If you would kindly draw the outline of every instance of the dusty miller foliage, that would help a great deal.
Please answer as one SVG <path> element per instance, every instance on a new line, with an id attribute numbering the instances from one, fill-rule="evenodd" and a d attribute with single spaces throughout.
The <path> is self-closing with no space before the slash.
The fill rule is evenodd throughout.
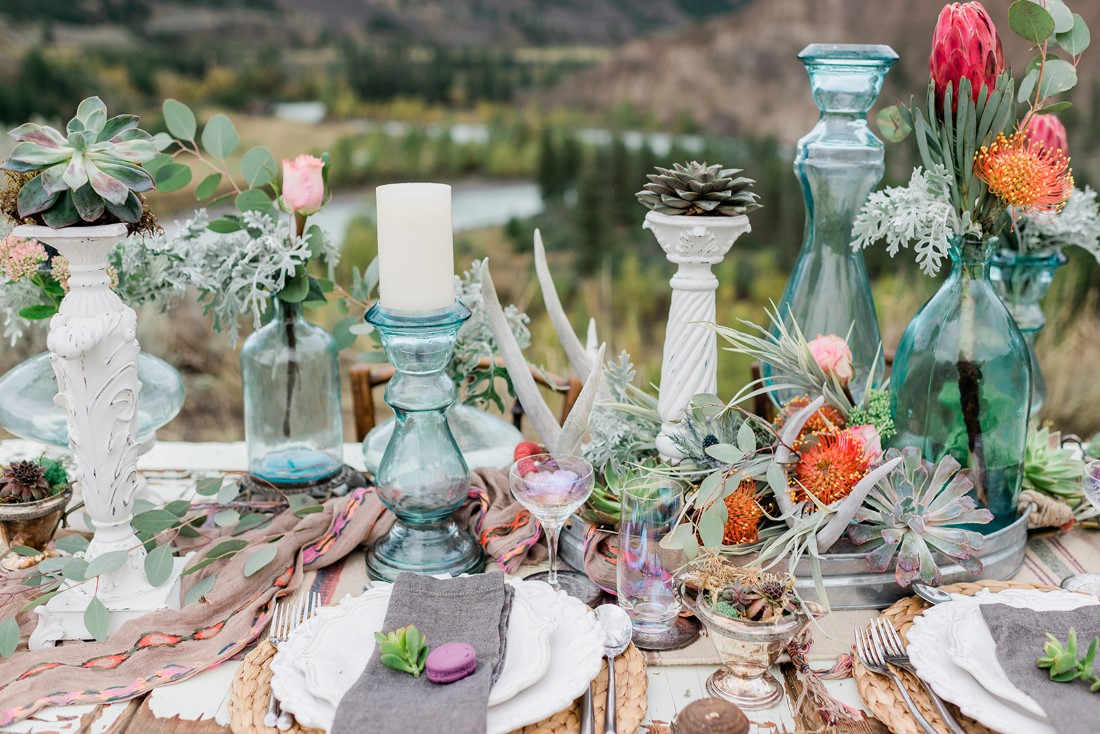
<path id="1" fill-rule="evenodd" d="M 292 236 L 288 220 L 283 217 L 275 219 L 268 214 L 256 211 L 242 213 L 243 229 L 222 235 L 206 229 L 209 219 L 205 210 L 201 209 L 174 234 L 168 247 L 178 253 L 185 253 L 192 266 L 191 277 L 205 311 L 212 316 L 214 330 L 228 334 L 231 343 L 236 345 L 239 335 L 239 317 L 251 314 L 253 328 L 259 327 L 276 294 L 282 290 L 300 267 L 305 267 L 311 258 L 311 249 L 307 239 Z M 323 245 L 323 258 L 331 272 L 339 259 L 339 249 L 325 237 Z"/>
<path id="2" fill-rule="evenodd" d="M 456 298 L 471 310 L 471 316 L 459 331 L 450 368 L 451 377 L 457 384 L 466 386 L 466 396 L 463 402 L 483 408 L 491 403 L 503 412 L 505 408 L 503 396 L 496 389 L 496 378 L 504 379 L 509 393 L 515 396 L 505 368 L 496 365 L 498 350 L 484 305 L 480 269 L 476 264 L 454 280 Z M 520 348 L 527 349 L 531 343 L 528 315 L 520 310 L 512 303 L 503 308 L 508 325 Z M 479 364 L 483 358 L 487 358 L 489 366 L 485 368 Z"/>
<path id="3" fill-rule="evenodd" d="M 1070 246 L 1080 247 L 1090 253 L 1100 262 L 1100 205 L 1097 201 L 1097 192 L 1087 186 L 1083 189 L 1074 189 L 1063 210 L 1055 215 L 1044 214 L 1026 215 L 1017 221 L 1015 230 L 1022 254 L 1046 255 Z"/>
<path id="4" fill-rule="evenodd" d="M 593 466 L 597 475 L 602 475 L 609 470 L 617 471 L 630 464 L 640 462 L 649 457 L 656 456 L 655 439 L 660 427 L 660 420 L 654 411 L 649 411 L 636 406 L 630 388 L 637 373 L 627 352 L 623 351 L 616 360 L 611 360 L 605 365 L 604 378 L 610 392 L 610 402 L 597 402 L 592 413 L 589 430 L 590 442 L 584 446 L 584 456 Z M 631 405 L 640 409 L 631 411 Z"/>
<path id="5" fill-rule="evenodd" d="M 890 256 L 896 256 L 902 247 L 908 247 L 912 242 L 918 264 L 928 276 L 937 275 L 948 254 L 949 237 L 972 233 L 980 233 L 980 229 L 970 223 L 968 212 L 962 220 L 952 204 L 950 194 L 951 178 L 943 166 L 938 164 L 930 169 L 915 168 L 907 187 L 892 187 L 870 194 L 853 225 L 853 251 L 862 249 L 885 239 Z"/>

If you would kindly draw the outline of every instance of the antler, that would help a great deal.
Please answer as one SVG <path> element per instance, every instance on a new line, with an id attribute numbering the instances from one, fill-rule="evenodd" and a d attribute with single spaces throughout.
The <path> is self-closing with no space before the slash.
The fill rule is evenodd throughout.
<path id="1" fill-rule="evenodd" d="M 495 340 L 516 393 L 533 426 L 549 451 L 556 453 L 575 454 L 580 450 L 602 382 L 604 344 L 598 350 L 594 364 L 589 367 L 587 378 L 579 396 L 563 427 L 559 425 L 537 386 L 522 352 L 508 324 L 489 270 L 488 258 L 481 264 L 481 281 L 485 309 Z"/>
<path id="2" fill-rule="evenodd" d="M 574 332 L 558 296 L 548 265 L 540 231 L 536 229 L 534 233 L 534 262 L 546 310 L 566 356 L 580 380 L 586 383 L 592 368 L 591 357 Z M 594 327 L 590 325 L 589 335 L 593 335 Z"/>
<path id="3" fill-rule="evenodd" d="M 887 462 L 873 470 L 857 483 L 847 497 L 842 500 L 834 515 L 816 537 L 817 549 L 820 554 L 828 551 L 844 532 L 871 489 L 894 469 L 903 459 L 899 456 Z"/>
<path id="4" fill-rule="evenodd" d="M 547 448 L 556 447 L 559 441 L 561 428 L 538 388 L 520 348 L 509 326 L 500 302 L 489 268 L 487 257 L 481 264 L 482 293 L 487 316 L 497 345 L 518 398 L 536 431 Z"/>

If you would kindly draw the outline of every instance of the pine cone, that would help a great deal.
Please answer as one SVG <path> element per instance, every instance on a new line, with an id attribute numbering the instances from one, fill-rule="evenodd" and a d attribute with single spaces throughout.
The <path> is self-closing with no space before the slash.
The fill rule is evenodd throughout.
<path id="1" fill-rule="evenodd" d="M 754 180 L 736 176 L 742 169 L 724 169 L 720 166 L 692 161 L 686 165 L 674 164 L 673 169 L 656 168 L 657 173 L 648 175 L 649 182 L 636 196 L 643 205 L 659 213 L 670 215 L 703 216 L 736 216 L 748 213 L 760 207 L 757 196 L 752 190 Z"/>

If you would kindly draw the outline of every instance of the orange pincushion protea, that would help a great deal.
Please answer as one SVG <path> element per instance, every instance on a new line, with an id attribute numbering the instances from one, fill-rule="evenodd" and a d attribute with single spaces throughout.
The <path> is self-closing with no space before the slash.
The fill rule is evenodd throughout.
<path id="1" fill-rule="evenodd" d="M 799 441 L 810 434 L 821 435 L 830 435 L 838 433 L 846 426 L 846 421 L 840 411 L 829 405 L 825 405 L 815 413 L 814 413 L 805 424 L 799 436 Z M 793 398 L 785 404 L 774 421 L 776 428 L 780 429 L 793 415 L 811 403 L 811 399 L 804 395 Z"/>
<path id="2" fill-rule="evenodd" d="M 858 440 L 848 433 L 821 436 L 814 444 L 802 452 L 795 470 L 793 487 L 795 499 L 799 501 L 809 500 L 811 494 L 821 503 L 827 505 L 848 496 L 857 483 L 867 474 L 871 461 Z"/>
<path id="3" fill-rule="evenodd" d="M 740 484 L 737 489 L 724 500 L 728 513 L 728 517 L 724 530 L 723 543 L 728 545 L 743 543 L 753 543 L 757 541 L 760 522 L 763 516 L 763 511 L 756 499 L 756 485 L 753 479 L 745 479 Z"/>
<path id="4" fill-rule="evenodd" d="M 1018 131 L 1008 138 L 1001 132 L 991 145 L 982 147 L 974 156 L 974 170 L 977 176 L 986 183 L 991 193 L 1021 213 L 1055 213 L 1062 210 L 1072 191 L 1074 183 L 1068 159 L 1061 150 L 1049 148 L 1023 131 Z"/>

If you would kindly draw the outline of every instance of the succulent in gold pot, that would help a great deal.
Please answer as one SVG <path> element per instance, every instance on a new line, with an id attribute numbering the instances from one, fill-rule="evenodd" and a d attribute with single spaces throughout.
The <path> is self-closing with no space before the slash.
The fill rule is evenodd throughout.
<path id="1" fill-rule="evenodd" d="M 67 471 L 60 461 L 43 457 L 36 460 L 16 461 L 0 468 L 0 538 L 7 547 L 10 555 L 5 559 L 3 565 L 8 568 L 26 567 L 38 562 L 45 556 L 46 548 L 58 528 L 72 494 Z"/>

